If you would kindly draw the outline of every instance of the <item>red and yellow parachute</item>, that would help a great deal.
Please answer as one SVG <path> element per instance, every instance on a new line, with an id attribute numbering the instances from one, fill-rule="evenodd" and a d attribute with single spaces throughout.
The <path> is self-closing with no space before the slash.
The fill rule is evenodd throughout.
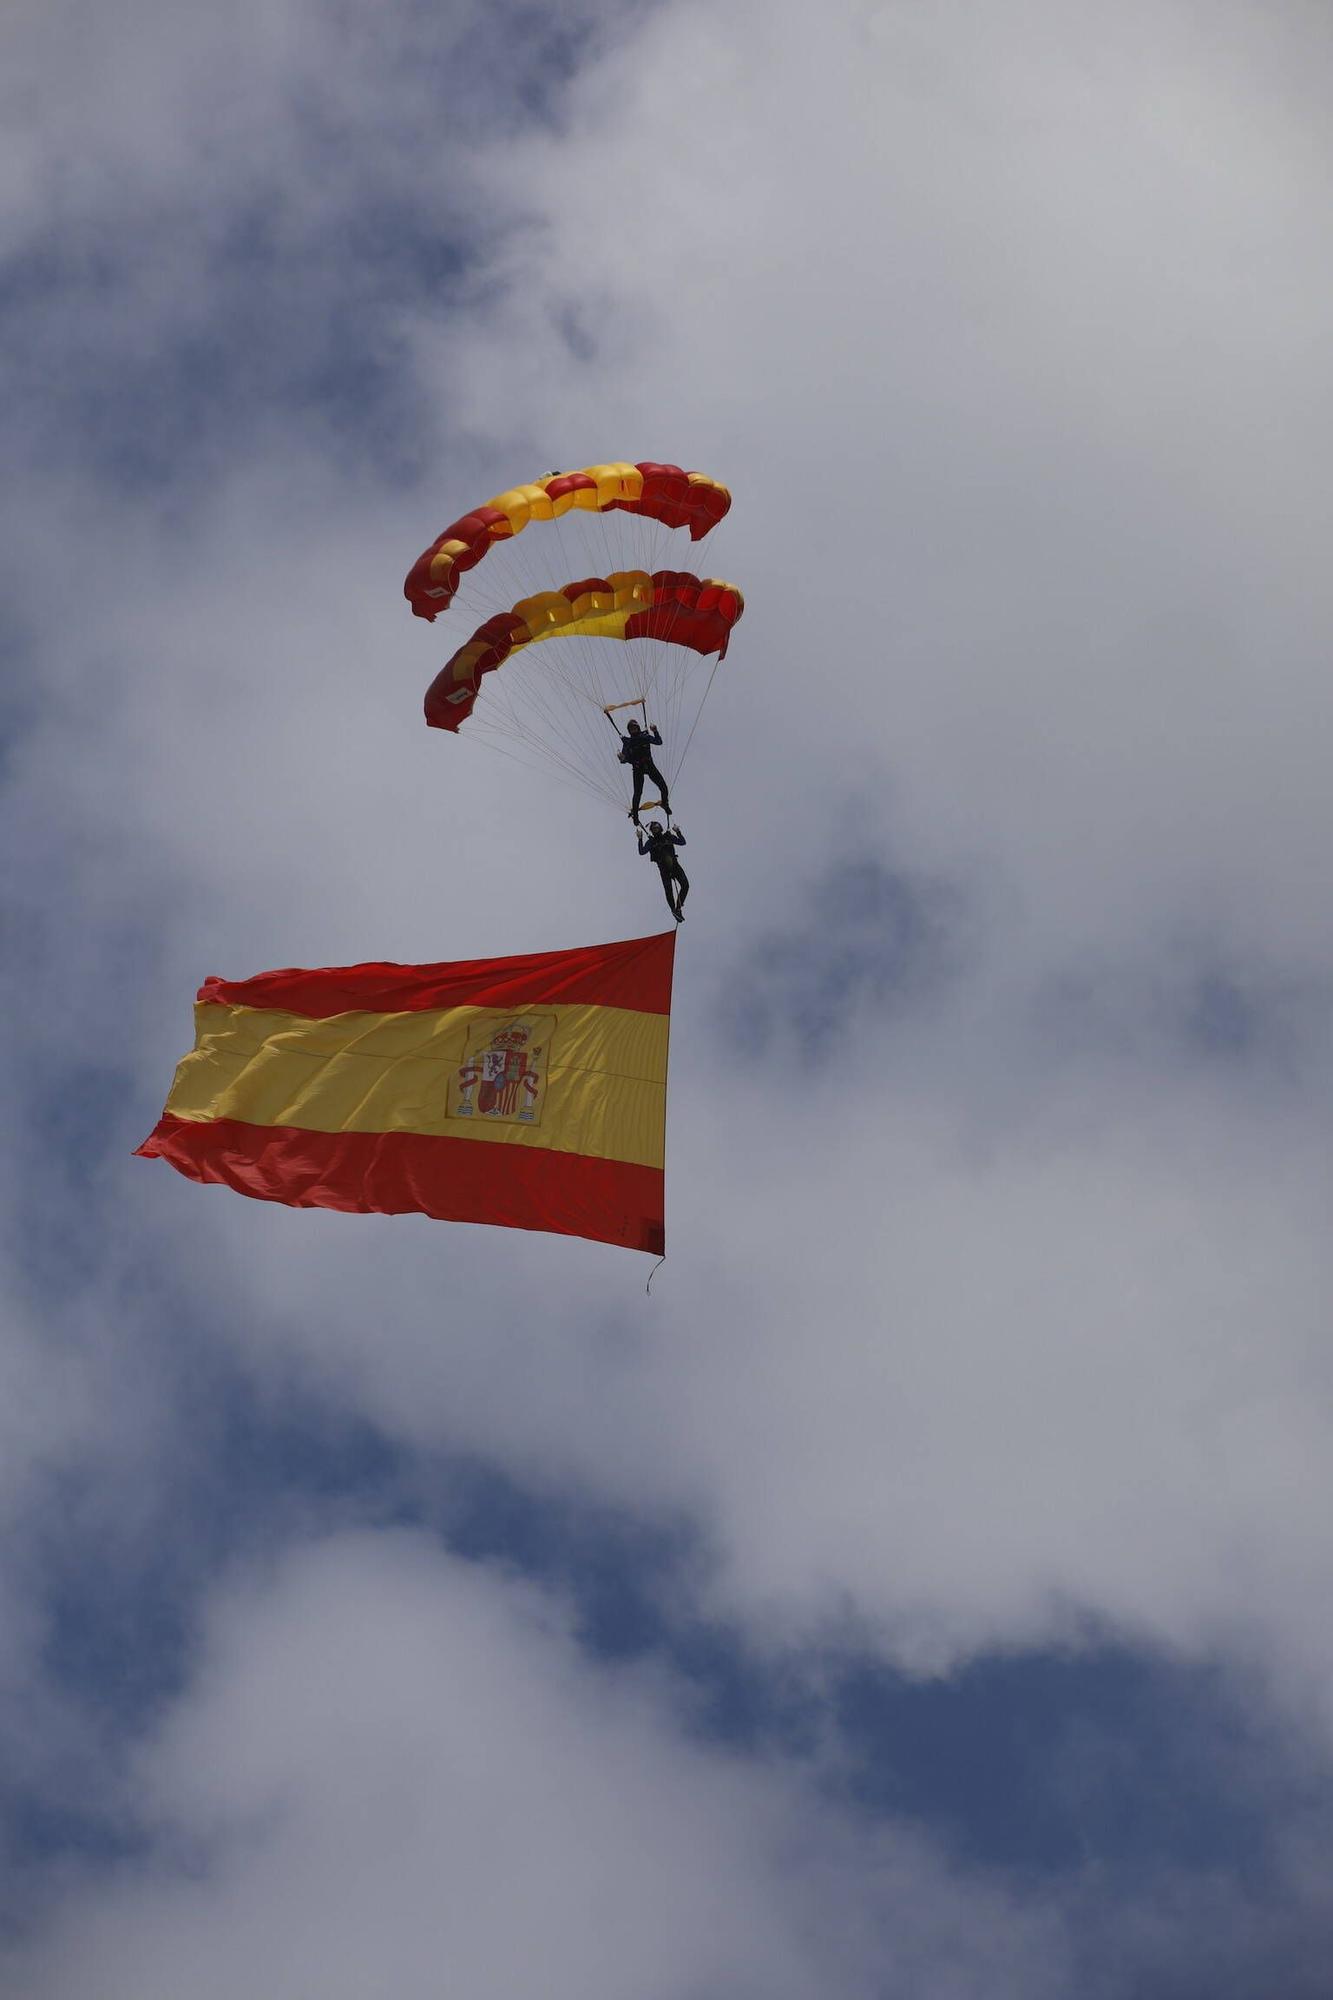
<path id="1" fill-rule="evenodd" d="M 659 639 L 701 654 L 724 658 L 731 631 L 743 612 L 743 599 L 737 586 L 717 579 L 702 579 L 687 573 L 630 571 L 581 581 L 520 601 L 509 611 L 487 620 L 442 668 L 427 692 L 424 705 L 427 725 L 456 732 L 472 715 L 484 678 L 528 646 L 555 638 Z M 620 703 L 597 703 L 603 709 Z"/>
<path id="2" fill-rule="evenodd" d="M 432 621 L 451 606 L 470 632 L 432 681 L 424 706 L 429 725 L 485 742 L 526 764 L 554 769 L 624 808 L 629 798 L 629 775 L 617 761 L 620 711 L 631 708 L 663 734 L 655 759 L 673 787 L 716 669 L 744 605 L 736 585 L 675 568 L 682 528 L 697 552 L 730 507 L 730 493 L 711 476 L 646 460 L 595 465 L 513 488 L 454 522 L 414 564 L 403 587 L 415 614 Z"/>
<path id="3" fill-rule="evenodd" d="M 695 542 L 707 535 L 730 509 L 729 490 L 704 474 L 657 462 L 602 464 L 567 473 L 553 473 L 536 482 L 508 490 L 453 522 L 413 564 L 403 588 L 415 614 L 431 621 L 454 600 L 463 574 L 480 563 L 494 543 L 518 536 L 529 523 L 556 521 L 574 510 L 597 513 L 623 512 L 655 521 L 671 529 L 687 527 Z"/>

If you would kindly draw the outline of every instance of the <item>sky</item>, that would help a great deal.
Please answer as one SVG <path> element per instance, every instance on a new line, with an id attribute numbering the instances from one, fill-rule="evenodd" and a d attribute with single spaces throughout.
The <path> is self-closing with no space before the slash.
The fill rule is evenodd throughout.
<path id="1" fill-rule="evenodd" d="M 1333 1368 L 1330 1346 L 1330 615 L 1332 14 L 1317 0 L 997 0 L 620 0 L 218 0 L 17 0 L 0 31 L 0 807 L 5 869 L 0 1452 L 0 1994 L 7 2000 L 366 2000 L 1203 2000 L 1328 2000 L 1333 1978 Z M 567 1238 L 252 1203 L 130 1156 L 158 1117 L 204 976 L 381 959 L 420 963 L 640 937 L 664 921 L 658 887 L 603 804 L 423 728 L 419 702 L 446 649 L 401 598 L 407 565 L 456 514 L 546 469 L 628 458 L 700 467 L 735 496 L 708 559 L 747 599 L 677 795 L 693 888 L 676 960 L 665 1263 Z"/>

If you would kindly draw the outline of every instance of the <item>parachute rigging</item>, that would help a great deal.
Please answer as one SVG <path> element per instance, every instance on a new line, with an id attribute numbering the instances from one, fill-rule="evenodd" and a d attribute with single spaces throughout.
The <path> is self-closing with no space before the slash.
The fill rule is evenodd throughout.
<path id="1" fill-rule="evenodd" d="M 626 809 L 630 779 L 600 716 L 630 702 L 663 732 L 662 768 L 674 783 L 744 600 L 735 585 L 675 569 L 671 561 L 679 528 L 687 528 L 697 553 L 731 504 L 727 489 L 703 473 L 648 461 L 594 466 L 512 489 L 452 524 L 413 565 L 404 588 L 415 614 L 431 621 L 450 606 L 475 628 L 436 675 L 424 702 L 428 724 L 481 742 L 531 768 L 550 769 Z M 554 590 L 551 582 L 562 575 L 577 580 Z"/>

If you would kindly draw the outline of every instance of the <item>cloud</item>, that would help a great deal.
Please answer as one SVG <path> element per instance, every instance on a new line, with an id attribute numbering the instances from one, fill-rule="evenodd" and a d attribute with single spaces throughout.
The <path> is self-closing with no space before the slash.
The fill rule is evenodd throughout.
<path id="1" fill-rule="evenodd" d="M 1067 1592 L 1194 1639 L 1254 1607 L 1249 1546 L 1259 1516 L 1287 1505 L 1289 1662 L 1327 1656 L 1303 1560 L 1316 1565 L 1311 1335 L 1326 1287 L 1317 1161 L 1328 1064 L 1318 1030 L 1287 1052 L 1306 1098 L 1200 1070 L 1183 999 L 1174 1048 L 1161 1015 L 1189 962 L 1235 964 L 1248 985 L 1300 991 L 1314 1020 L 1329 978 L 1316 879 L 1328 809 L 1317 753 L 1329 692 L 1317 662 L 1328 583 L 1309 531 L 1327 496 L 1324 456 L 1300 440 L 1318 392 L 1310 334 L 1330 305 L 1313 257 L 1320 136 L 1285 50 L 1251 9 L 1234 8 L 1205 52 L 1186 12 L 1024 17 L 963 35 L 898 8 L 838 9 L 821 31 L 817 66 L 788 10 L 725 16 L 683 6 L 574 80 L 565 130 L 523 142 L 502 183 L 529 226 L 484 330 L 455 321 L 421 342 L 482 424 L 518 438 L 553 406 L 585 429 L 653 417 L 723 460 L 740 497 L 725 559 L 748 588 L 746 691 L 719 690 L 707 778 L 731 804 L 722 912 L 688 943 L 726 966 L 729 942 L 786 906 L 785 957 L 849 991 L 841 1090 L 799 1066 L 738 1088 L 736 1067 L 676 1065 L 677 1129 L 695 1119 L 701 1186 L 674 1153 L 678 1234 L 714 1250 L 686 1279 L 646 1407 L 682 1407 L 671 1482 L 701 1453 L 700 1491 L 728 1531 L 747 1521 L 737 1575 L 879 1602 L 894 1627 L 916 1591 L 972 1601 L 990 1632 L 1044 1625 Z M 860 911 L 822 948 L 802 888 L 830 904 L 811 829 L 826 843 L 850 786 L 873 789 L 899 865 L 954 888 L 980 938 L 965 991 L 906 1024 L 868 998 L 854 955 Z M 597 358 L 571 361 L 545 334 L 598 227 L 623 247 L 598 301 Z M 724 976 L 762 1018 L 783 985 L 756 939 Z M 990 1599 L 1006 1518 L 1025 1557 Z M 693 143 L 661 190 L 687 94 Z M 1112 1013 L 1067 1061 L 1089 1024 L 1083 992 Z"/>
<path id="2" fill-rule="evenodd" d="M 1023 8 L 968 22 L 897 5 L 675 4 L 541 20 L 534 10 L 141 10 L 128 37 L 87 7 L 29 11 L 15 31 L 6 267 L 6 443 L 23 472 L 3 506 L 11 640 L 3 813 L 12 1007 L 6 1437 L 12 1719 L 42 1681 L 51 1545 L 165 1565 L 181 1617 L 211 1588 L 230 1523 L 188 1576 L 195 1519 L 171 1525 L 183 1457 L 222 1447 L 181 1420 L 233 1369 L 260 1405 L 336 1408 L 426 1464 L 464 1456 L 525 1493 L 686 1532 L 694 1558 L 662 1587 L 822 1702 L 830 1644 L 940 1687 L 998 1651 L 1120 1643 L 1248 1669 L 1255 1709 L 1285 1711 L 1321 1772 L 1328 1741 L 1327 924 L 1326 206 L 1328 34 L 1315 14 L 1177 7 Z M 691 905 L 682 941 L 672 1081 L 670 1261 L 645 1302 L 638 1265 L 578 1243 L 280 1212 L 202 1192 L 127 1157 L 158 1111 L 200 978 L 284 964 L 467 956 L 633 934 L 657 921 L 656 889 L 597 807 L 425 733 L 417 709 L 444 642 L 407 617 L 400 575 L 450 512 L 539 466 L 665 454 L 727 479 L 737 502 L 709 557 L 748 597 L 688 768 Z M 197 1679 L 153 1681 L 152 1707 L 180 1702 L 136 1776 L 164 1843 L 148 1886 L 81 1879 L 47 1964 L 151 1983 L 240 1913 L 276 1952 L 315 1950 L 282 1921 L 262 1869 L 336 1913 L 368 1870 L 383 1923 L 403 1893 L 349 1820 L 363 1778 L 378 1845 L 396 1855 L 414 1824 L 461 1851 L 459 1823 L 423 1800 L 388 1691 L 425 1716 L 424 1688 L 374 1630 L 441 1655 L 523 1755 L 494 1762 L 505 1842 L 536 1815 L 523 1908 L 602 1908 L 537 1802 L 577 1791 L 647 1937 L 667 1935 L 626 1849 L 643 1842 L 725 1954 L 714 1964 L 673 1924 L 663 1992 L 724 1975 L 801 1988 L 947 1990 L 945 1924 L 903 1947 L 876 1927 L 875 1833 L 821 1817 L 791 1911 L 779 1862 L 800 1782 L 688 1749 L 655 1693 L 613 1697 L 531 1599 L 410 1544 L 378 1536 L 281 1555 L 294 1521 L 274 1505 L 272 1570 L 216 1610 Z M 1204 1884 L 1167 1866 L 1099 1975 L 1107 1992 L 1183 1988 L 1218 1920 Z M 1323 1832 L 1274 1803 L 1275 1890 L 1236 1919 L 1235 1964 L 1318 1955 Z M 987 1994 L 1058 1978 L 1045 1914 L 968 1884 L 964 1955 L 994 1921 Z M 301 1611 L 351 1650 L 338 1680 L 367 1747 L 351 1774 L 320 1766 L 338 1731 L 297 1695 L 322 1658 Z M 640 1797 L 662 1794 L 667 1820 L 616 1817 L 588 1717 L 606 1697 Z M 693 1853 L 713 1823 L 743 1908 L 729 1930 Z M 914 1849 L 892 1917 L 939 1890 L 942 1865 Z M 572 1983 L 596 1941 L 533 1921 Z M 1085 1941 L 1126 1909 L 1092 1883 L 1075 1927 Z M 509 1881 L 494 1832 L 460 1878 Z M 548 1766 L 533 1748 L 531 1713 L 574 1745 Z"/>
<path id="3" fill-rule="evenodd" d="M 682 1734 L 667 1688 L 650 1677 L 590 1673 L 571 1645 L 558 1606 L 531 1589 L 447 1560 L 413 1536 L 335 1537 L 235 1581 L 210 1612 L 191 1693 L 142 1755 L 135 1797 L 153 1833 L 148 1860 L 77 1899 L 52 1942 L 16 1964 L 26 1992 L 148 1996 L 177 1990 L 184 1972 L 202 1994 L 232 1994 L 240 1984 L 351 1996 L 378 1984 L 407 1995 L 456 1986 L 480 1997 L 538 1985 L 553 1995 L 631 1990 L 647 1995 L 867 1993 L 891 1990 L 932 1994 L 1055 1992 L 1063 1955 L 1057 1925 L 1019 1912 L 998 1892 L 967 1891 L 907 1838 L 861 1842 L 788 1777 L 706 1753 Z"/>

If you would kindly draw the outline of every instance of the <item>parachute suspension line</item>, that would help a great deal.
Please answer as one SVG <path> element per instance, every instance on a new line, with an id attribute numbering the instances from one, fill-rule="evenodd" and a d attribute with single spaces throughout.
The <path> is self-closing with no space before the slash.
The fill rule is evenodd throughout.
<path id="1" fill-rule="evenodd" d="M 556 544 L 560 551 L 562 565 L 571 580 L 590 574 L 607 577 L 624 569 L 628 560 L 636 568 L 645 568 L 646 528 L 660 533 L 660 525 L 643 516 L 615 510 L 614 534 L 610 512 L 603 510 L 572 510 L 554 520 Z M 614 648 L 609 654 L 604 641 L 583 633 L 573 641 L 585 677 L 595 691 L 596 704 L 604 708 L 613 703 L 622 671 L 616 660 Z M 566 528 L 578 544 L 576 552 L 566 549 Z"/>
<path id="2" fill-rule="evenodd" d="M 684 745 L 677 748 L 684 711 L 687 673 L 680 671 L 670 678 L 663 692 L 666 704 L 665 724 L 672 751 L 669 763 L 669 782 L 674 786 L 679 778 L 687 750 L 712 681 L 712 673 L 698 704 Z M 662 636 L 667 644 L 671 641 L 675 624 L 681 615 L 681 607 L 677 606 L 670 611 L 666 630 Z M 697 546 L 698 555 L 702 557 L 704 546 L 709 538 L 705 535 Z M 649 690 L 654 693 L 658 675 L 654 673 Z M 715 659 L 713 673 L 718 663 Z"/>
<path id="3" fill-rule="evenodd" d="M 673 651 L 674 626 L 680 614 L 678 607 L 668 606 L 665 621 L 660 623 L 652 641 L 643 686 L 642 708 L 645 728 L 654 720 L 664 736 L 663 764 L 672 782 L 678 768 L 675 750 L 679 740 L 679 715 L 689 674 L 689 665 Z M 655 714 L 649 715 L 650 702 Z"/>
<path id="4" fill-rule="evenodd" d="M 616 803 L 619 791 L 615 782 L 599 782 L 593 775 L 603 758 L 592 742 L 587 710 L 602 704 L 584 682 L 598 686 L 608 661 L 605 647 L 580 634 L 575 640 L 558 642 L 557 655 L 541 655 L 541 664 L 514 661 L 499 680 L 488 680 L 472 732 L 481 723 L 524 742 L 553 761 L 561 762 L 590 789 Z M 468 582 L 479 581 L 479 589 L 460 591 L 460 598 L 476 599 L 477 616 L 507 609 L 517 596 L 540 596 L 553 587 L 548 536 L 543 529 L 534 535 L 508 537 L 494 552 L 499 560 L 468 574 Z M 608 564 L 588 551 L 588 528 L 595 522 L 604 539 L 604 517 L 581 509 L 553 521 L 555 546 L 564 548 L 566 520 L 580 545 L 572 562 L 562 555 L 557 575 L 568 571 L 569 579 L 606 570 Z"/>
<path id="5" fill-rule="evenodd" d="M 558 707 L 552 704 L 551 676 L 521 671 L 532 664 L 525 660 L 513 664 L 520 670 L 517 677 L 512 668 L 508 678 L 488 677 L 491 684 L 485 691 L 488 696 L 481 719 L 501 728 L 536 746 L 546 745 L 557 755 L 556 746 L 563 745 L 572 767 L 576 767 L 584 748 L 574 726 L 578 711 L 567 707 Z M 516 708 L 514 698 L 521 684 L 525 688 L 539 728 L 535 729 L 524 719 L 522 701 Z"/>
<path id="6" fill-rule="evenodd" d="M 664 1254 L 654 1265 L 648 1276 L 645 1288 L 646 1295 L 650 1295 L 652 1281 L 657 1272 L 667 1260 Z"/>
<path id="7" fill-rule="evenodd" d="M 614 524 L 606 511 L 589 516 L 590 541 L 596 541 L 599 552 L 593 566 L 603 575 L 609 576 L 622 570 L 627 562 L 646 575 L 658 569 L 658 546 L 668 534 L 661 524 L 641 515 L 618 512 Z M 638 705 L 645 730 L 651 725 L 646 692 L 626 701 L 613 699 L 618 685 L 623 689 L 625 677 L 624 655 L 586 636 L 579 640 L 596 678 L 604 709 L 620 733 L 615 711 Z M 651 686 L 664 649 L 662 633 L 652 638 L 633 642 L 629 649 L 635 657 L 640 689 Z M 617 784 L 617 802 L 622 805 L 629 775 L 627 770 Z M 646 649 L 649 656 L 646 662 L 637 657 Z"/>
<path id="8" fill-rule="evenodd" d="M 623 515 L 619 513 L 615 523 L 607 511 L 583 517 L 592 526 L 604 552 L 603 571 L 609 574 L 625 559 L 621 549 L 612 550 L 613 539 L 624 545 L 627 532 L 636 554 L 639 567 L 651 575 L 668 563 L 673 571 L 682 553 L 676 550 L 676 533 L 647 515 Z M 680 739 L 681 715 L 685 705 L 687 686 L 694 676 L 674 652 L 674 627 L 684 608 L 670 604 L 664 626 L 647 644 L 651 650 L 645 687 L 645 702 L 660 708 L 659 726 L 665 725 L 668 743 L 673 749 Z M 692 546 L 691 568 L 699 568 L 712 535 L 712 530 Z M 679 769 L 679 756 L 669 757 L 672 776 Z M 645 705 L 645 725 L 650 719 Z"/>
<path id="9" fill-rule="evenodd" d="M 486 729 L 511 736 L 568 770 L 581 784 L 616 802 L 619 794 L 612 780 L 601 782 L 593 775 L 604 763 L 604 753 L 598 748 L 590 759 L 592 723 L 587 710 L 594 705 L 586 690 L 571 681 L 556 657 L 534 660 L 525 654 L 507 665 L 506 671 L 488 677 L 470 727 L 475 735 Z M 561 695 L 578 697 L 576 701 L 558 699 Z"/>
<path id="10" fill-rule="evenodd" d="M 642 547 L 643 517 L 618 512 L 614 549 L 606 511 L 574 510 L 554 522 L 562 566 L 572 579 L 591 574 L 608 577 L 624 568 L 628 556 L 639 568 L 638 554 Z M 616 705 L 617 682 L 623 685 L 623 666 L 615 648 L 608 649 L 604 641 L 589 634 L 578 634 L 571 646 L 583 678 L 593 689 L 592 700 L 605 712 Z M 608 773 L 608 783 L 598 787 L 619 806 L 623 805 L 624 780 L 618 768 Z M 565 527 L 568 522 L 572 534 L 577 525 L 578 550 L 571 563 L 571 552 L 566 549 Z M 590 745 L 590 756 L 599 761 L 602 753 Z"/>
<path id="11" fill-rule="evenodd" d="M 710 692 L 719 661 L 715 658 L 702 698 L 677 764 L 677 771 L 683 763 L 691 742 Z"/>
<path id="12" fill-rule="evenodd" d="M 592 742 L 589 710 L 602 705 L 577 676 L 580 658 L 584 664 L 583 682 L 599 677 L 585 670 L 605 663 L 607 649 L 583 636 L 573 642 L 558 641 L 555 653 L 511 662 L 503 675 L 488 679 L 470 733 L 480 735 L 482 727 L 512 736 L 565 768 L 586 787 L 618 803 L 618 788 L 610 773 L 605 783 L 593 776 L 605 756 Z M 501 561 L 483 573 L 494 588 L 499 583 L 505 607 L 514 599 L 517 583 L 531 597 L 550 588 L 549 551 L 541 557 L 542 537 L 510 538 L 498 553 Z M 581 574 L 604 566 L 581 551 L 572 568 Z M 556 541 L 566 540 L 556 520 Z M 540 573 L 529 558 L 541 558 Z"/>
<path id="13" fill-rule="evenodd" d="M 551 706 L 550 690 L 534 686 L 536 675 L 527 677 L 522 684 L 512 678 L 504 688 L 495 688 L 490 705 L 479 704 L 472 726 L 489 721 L 530 748 L 543 761 L 549 758 L 582 784 L 605 790 L 591 777 L 585 739 L 567 726 L 571 710 Z M 505 701 L 510 696 L 522 711 L 526 701 L 533 711 L 530 724 Z"/>
<path id="14" fill-rule="evenodd" d="M 563 760 L 554 759 L 546 748 L 537 756 L 526 756 L 487 736 L 479 734 L 474 724 L 470 733 L 489 753 L 500 755 L 544 777 L 553 772 L 557 782 L 586 794 L 587 782 L 581 769 Z"/>
<path id="15" fill-rule="evenodd" d="M 694 733 L 709 695 L 720 659 L 715 656 L 703 693 L 695 707 L 693 717 L 684 743 L 673 756 L 670 775 L 673 785 L 679 777 Z M 684 676 L 677 678 L 671 691 L 676 697 L 671 719 L 673 741 L 678 741 L 685 707 Z M 710 565 L 704 561 L 706 553 L 711 562 L 714 529 L 709 530 L 695 545 L 695 565 L 700 572 Z"/>

